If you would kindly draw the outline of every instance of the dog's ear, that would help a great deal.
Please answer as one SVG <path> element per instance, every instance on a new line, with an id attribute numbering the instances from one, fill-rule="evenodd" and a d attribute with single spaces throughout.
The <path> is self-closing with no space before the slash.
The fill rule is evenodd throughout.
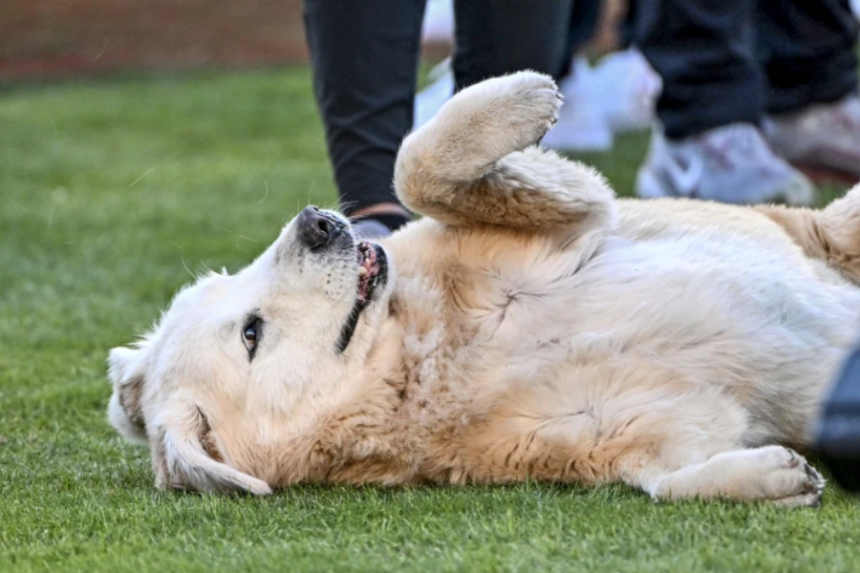
<path id="1" fill-rule="evenodd" d="M 121 347 L 111 350 L 108 360 L 108 376 L 115 388 L 108 407 L 108 416 L 109 420 L 119 433 L 131 441 L 144 445 L 148 443 L 146 429 L 141 400 L 144 387 L 144 367 L 141 354 L 144 350 Z"/>
<path id="2" fill-rule="evenodd" d="M 211 457 L 203 444 L 210 431 L 209 423 L 200 409 L 190 402 L 175 400 L 167 409 L 161 412 L 153 422 L 152 460 L 158 486 L 207 492 L 225 493 L 230 492 L 246 492 L 256 495 L 272 494 L 272 490 L 265 482 L 235 469 Z"/>

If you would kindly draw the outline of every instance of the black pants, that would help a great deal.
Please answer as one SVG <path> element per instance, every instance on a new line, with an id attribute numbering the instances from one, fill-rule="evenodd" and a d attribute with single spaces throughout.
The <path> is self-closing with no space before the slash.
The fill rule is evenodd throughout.
<path id="1" fill-rule="evenodd" d="M 664 89 L 656 110 L 668 137 L 681 138 L 733 122 L 758 123 L 765 113 L 786 113 L 812 104 L 834 101 L 857 89 L 856 23 L 850 12 L 848 0 L 634 0 L 636 10 L 633 40 L 663 79 Z"/>
<path id="2" fill-rule="evenodd" d="M 314 91 L 323 119 L 329 152 L 343 209 L 348 214 L 368 206 L 396 200 L 392 187 L 394 161 L 400 143 L 412 125 L 421 29 L 425 0 L 304 0 L 304 18 L 314 77 Z M 455 0 L 456 46 L 453 63 L 456 85 L 460 88 L 490 77 L 528 68 L 559 77 L 567 70 L 568 36 L 573 0 Z"/>

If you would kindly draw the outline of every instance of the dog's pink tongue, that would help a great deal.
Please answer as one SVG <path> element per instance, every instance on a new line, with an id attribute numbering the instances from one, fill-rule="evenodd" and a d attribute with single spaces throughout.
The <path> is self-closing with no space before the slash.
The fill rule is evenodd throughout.
<path id="1" fill-rule="evenodd" d="M 379 271 L 379 267 L 376 263 L 375 259 L 376 259 L 374 251 L 370 251 L 369 256 L 365 260 L 362 266 L 358 292 L 359 296 L 361 300 L 366 300 L 370 289 L 371 282 L 378 273 Z"/>

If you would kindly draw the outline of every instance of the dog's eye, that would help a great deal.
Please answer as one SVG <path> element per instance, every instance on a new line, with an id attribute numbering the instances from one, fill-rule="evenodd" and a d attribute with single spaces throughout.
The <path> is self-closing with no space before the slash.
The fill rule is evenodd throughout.
<path id="1" fill-rule="evenodd" d="M 242 331 L 242 339 L 245 346 L 249 353 L 249 357 L 253 358 L 260 339 L 262 335 L 262 320 L 258 317 L 253 317 L 247 322 Z"/>

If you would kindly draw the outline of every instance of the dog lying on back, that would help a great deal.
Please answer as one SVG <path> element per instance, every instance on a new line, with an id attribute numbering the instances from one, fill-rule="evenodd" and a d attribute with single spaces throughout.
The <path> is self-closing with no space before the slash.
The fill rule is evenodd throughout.
<path id="1" fill-rule="evenodd" d="M 775 207 L 737 207 L 682 200 L 616 200 L 603 178 L 591 169 L 534 146 L 555 121 L 561 100 L 551 78 L 524 71 L 481 83 L 460 92 L 430 122 L 403 141 L 394 182 L 402 202 L 426 217 L 378 244 L 357 241 L 342 215 L 310 207 L 301 212 L 259 258 L 236 275 L 212 274 L 181 290 L 155 328 L 132 347 L 112 350 L 108 370 L 114 386 L 108 417 L 121 434 L 149 446 L 157 486 L 210 491 L 242 490 L 258 494 L 302 482 L 402 484 L 487 484 L 534 480 L 594 483 L 625 482 L 661 500 L 691 497 L 770 501 L 791 506 L 817 504 L 825 482 L 792 448 L 809 444 L 824 391 L 859 332 L 860 319 L 860 189 L 821 211 Z"/>

